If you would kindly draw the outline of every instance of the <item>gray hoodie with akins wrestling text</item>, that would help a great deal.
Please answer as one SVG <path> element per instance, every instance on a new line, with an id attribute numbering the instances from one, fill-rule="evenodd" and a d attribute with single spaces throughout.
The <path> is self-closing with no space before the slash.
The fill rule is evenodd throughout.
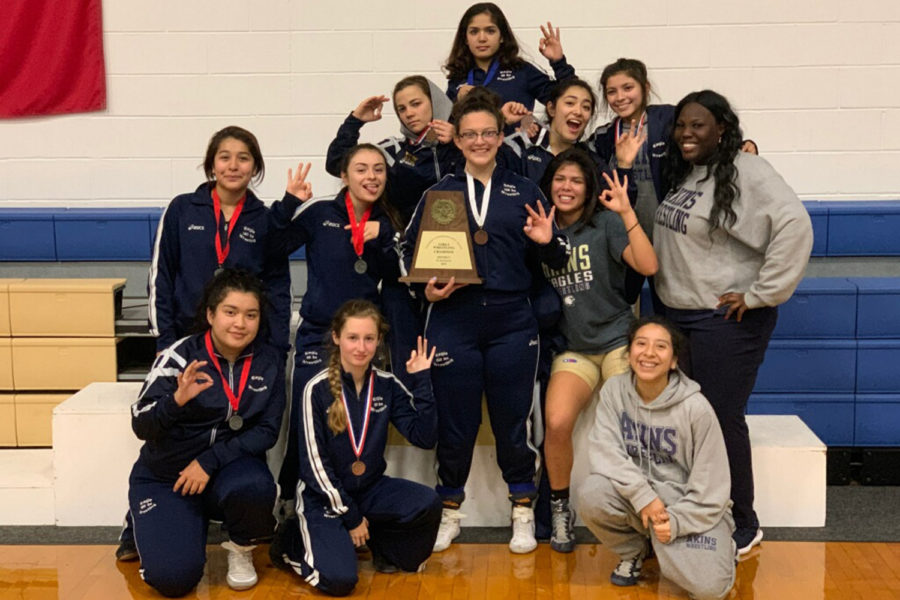
<path id="1" fill-rule="evenodd" d="M 670 373 L 668 385 L 656 399 L 646 404 L 637 394 L 631 372 L 611 377 L 601 390 L 595 421 L 589 435 L 589 455 L 591 471 L 608 478 L 618 493 L 629 502 L 637 513 L 657 497 L 663 501 L 670 517 L 672 538 L 706 532 L 716 525 L 730 509 L 730 474 L 726 451 L 720 427 L 713 410 L 695 382 L 678 370 Z"/>

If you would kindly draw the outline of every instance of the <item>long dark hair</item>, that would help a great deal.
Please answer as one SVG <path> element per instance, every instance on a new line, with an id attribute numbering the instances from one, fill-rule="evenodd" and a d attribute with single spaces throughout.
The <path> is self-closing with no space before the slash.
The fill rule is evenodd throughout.
<path id="1" fill-rule="evenodd" d="M 709 233 L 720 227 L 733 227 L 737 217 L 732 205 L 740 193 L 736 181 L 738 173 L 734 161 L 740 149 L 743 137 L 738 117 L 725 97 L 711 89 L 689 93 L 677 105 L 674 112 L 676 123 L 685 105 L 695 102 L 707 109 L 714 117 L 717 125 L 722 125 L 724 129 L 714 154 L 709 158 L 707 175 L 700 181 L 704 181 L 713 176 L 715 184 L 714 200 L 709 219 Z M 664 166 L 664 177 L 669 183 L 669 191 L 677 189 L 684 181 L 692 168 L 692 164 L 683 158 L 673 135 L 670 135 L 667 144 L 667 154 Z"/>
<path id="2" fill-rule="evenodd" d="M 597 172 L 597 165 L 585 151 L 577 147 L 572 147 L 555 156 L 545 170 L 540 182 L 540 187 L 546 197 L 552 202 L 551 186 L 556 173 L 561 167 L 571 164 L 577 166 L 582 172 L 585 182 L 585 198 L 582 214 L 578 220 L 576 232 L 580 232 L 586 226 L 594 227 L 592 219 L 597 210 L 599 189 L 600 187 Z"/>
<path id="3" fill-rule="evenodd" d="M 259 320 L 260 326 L 256 338 L 266 339 L 268 332 L 266 316 L 267 310 L 267 299 L 262 282 L 254 274 L 242 269 L 224 268 L 206 283 L 196 313 L 193 332 L 202 333 L 211 328 L 207 316 L 208 311 L 215 312 L 217 308 L 230 292 L 234 291 L 252 294 L 256 297 L 259 303 Z"/>
<path id="4" fill-rule="evenodd" d="M 246 145 L 254 161 L 253 181 L 255 185 L 260 184 L 264 178 L 265 170 L 264 162 L 258 141 L 254 134 L 247 130 L 238 126 L 228 126 L 216 132 L 211 138 L 208 144 L 203 163 L 204 172 L 209 182 L 214 182 L 214 162 L 219 146 L 225 139 L 232 138 L 242 142 Z"/>
<path id="5" fill-rule="evenodd" d="M 467 30 L 470 22 L 477 14 L 488 14 L 500 32 L 501 40 L 496 56 L 502 68 L 516 68 L 525 63 L 519 56 L 519 46 L 506 18 L 502 11 L 496 4 L 489 2 L 475 3 L 467 9 L 460 20 L 449 55 L 442 68 L 450 81 L 465 79 L 468 73 L 475 65 L 474 59 L 467 45 Z"/>
<path id="6" fill-rule="evenodd" d="M 390 194 L 389 183 L 389 178 L 386 177 L 385 186 L 381 195 L 376 201 L 383 211 L 388 217 L 395 231 L 403 231 L 400 218 L 396 208 L 389 201 Z M 370 143 L 360 143 L 349 149 L 343 156 L 340 165 L 340 172 L 342 175 L 347 173 L 351 161 L 356 154 L 365 150 L 374 152 L 380 155 L 384 158 L 385 154 L 380 148 Z M 385 157 L 385 167 L 387 170 L 387 163 Z M 342 192 L 346 192 L 346 185 L 345 187 Z"/>

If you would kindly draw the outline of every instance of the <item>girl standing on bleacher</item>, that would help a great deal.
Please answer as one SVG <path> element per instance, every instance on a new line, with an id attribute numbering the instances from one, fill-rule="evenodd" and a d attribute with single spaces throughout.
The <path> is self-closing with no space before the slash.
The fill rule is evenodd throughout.
<path id="1" fill-rule="evenodd" d="M 556 81 L 521 57 L 517 41 L 504 14 L 496 4 L 490 2 L 476 3 L 468 8 L 460 20 L 449 55 L 443 66 L 448 78 L 447 95 L 454 101 L 462 98 L 475 86 L 486 87 L 499 95 L 503 102 L 521 103 L 530 112 L 533 108 L 536 100 L 542 103 L 547 101 L 556 82 L 574 76 L 576 71 L 566 61 L 560 41 L 559 31 L 548 22 L 547 27 L 541 26 L 543 36 L 538 44 L 541 54 L 550 61 Z"/>
<path id="2" fill-rule="evenodd" d="M 165 596 L 184 596 L 195 587 L 204 574 L 208 520 L 222 520 L 231 539 L 222 544 L 228 552 L 227 585 L 238 590 L 254 586 L 257 581 L 252 552 L 257 542 L 271 537 L 275 524 L 272 512 L 277 490 L 265 459 L 265 452 L 274 445 L 278 437 L 284 405 L 284 365 L 282 353 L 257 336 L 267 308 L 260 281 L 246 272 L 225 269 L 208 282 L 197 319 L 205 325 L 205 332 L 180 339 L 159 354 L 132 408 L 132 428 L 139 439 L 146 440 L 129 478 L 129 512 L 141 565 L 141 578 Z"/>
<path id="3" fill-rule="evenodd" d="M 300 473 L 296 518 L 287 519 L 271 552 L 276 564 L 285 561 L 307 582 L 326 594 L 341 596 L 351 593 L 359 577 L 355 548 L 368 545 L 377 572 L 419 571 L 431 552 L 441 517 L 441 502 L 434 490 L 421 484 L 385 475 L 386 463 L 384 457 L 390 423 L 413 444 L 426 449 L 435 446 L 437 421 L 429 373 L 436 350 L 420 337 L 404 365 L 412 385 L 408 389 L 395 376 L 372 365 L 378 347 L 384 340 L 388 326 L 375 305 L 365 300 L 350 300 L 335 313 L 330 330 L 330 357 L 326 366 L 309 381 L 302 392 L 301 409 L 296 413 Z"/>
<path id="4" fill-rule="evenodd" d="M 777 318 L 777 305 L 787 300 L 802 278 L 812 246 L 812 229 L 809 215 L 792 189 L 764 159 L 740 150 L 742 134 L 738 118 L 725 98 L 710 89 L 689 94 L 674 108 L 674 130 L 668 142 L 665 170 L 670 191 L 655 213 L 654 246 L 660 263 L 655 288 L 665 307 L 665 315 L 683 330 L 688 340 L 687 352 L 681 358 L 684 373 L 698 382 L 716 413 L 724 436 L 732 478 L 731 496 L 736 527 L 734 537 L 740 554 L 745 554 L 763 538 L 753 506 L 754 489 L 750 445 L 744 411 Z"/>

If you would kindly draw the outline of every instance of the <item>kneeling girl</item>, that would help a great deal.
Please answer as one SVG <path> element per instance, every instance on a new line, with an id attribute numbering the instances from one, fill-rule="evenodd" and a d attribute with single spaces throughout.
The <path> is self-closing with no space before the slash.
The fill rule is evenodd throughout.
<path id="1" fill-rule="evenodd" d="M 435 490 L 414 482 L 386 476 L 384 455 L 388 434 L 388 423 L 392 423 L 412 444 L 425 449 L 433 447 L 437 436 L 437 417 L 431 387 L 429 370 L 436 351 L 428 352 L 427 340 L 420 339 L 405 365 L 414 389 L 411 393 L 395 376 L 371 365 L 388 327 L 375 305 L 365 300 L 350 300 L 339 309 L 332 322 L 331 335 L 333 343 L 329 365 L 306 383 L 300 405 L 298 435 L 300 478 L 297 488 L 296 518 L 288 519 L 278 542 L 283 558 L 310 584 L 329 595 L 349 595 L 358 580 L 355 548 L 368 543 L 376 570 L 383 572 L 417 571 L 431 553 L 441 518 L 442 504 Z"/>
<path id="2" fill-rule="evenodd" d="M 147 377 L 137 402 L 132 405 L 132 427 L 138 438 L 145 441 L 129 478 L 129 506 L 143 579 L 165 596 L 183 596 L 196 586 L 204 573 L 208 519 L 223 520 L 231 539 L 222 545 L 229 551 L 227 584 L 234 589 L 247 589 L 257 582 L 252 556 L 253 544 L 272 535 L 276 524 L 272 514 L 277 488 L 265 461 L 265 452 L 275 444 L 285 403 L 283 354 L 256 338 L 264 315 L 265 299 L 259 281 L 245 272 L 225 269 L 207 285 L 200 309 L 208 326 L 205 332 L 182 338 L 161 352 Z"/>

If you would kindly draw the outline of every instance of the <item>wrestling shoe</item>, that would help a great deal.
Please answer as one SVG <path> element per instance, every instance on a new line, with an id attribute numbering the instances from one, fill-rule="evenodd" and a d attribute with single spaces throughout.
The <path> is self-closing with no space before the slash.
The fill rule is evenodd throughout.
<path id="1" fill-rule="evenodd" d="M 255 545 L 247 546 L 241 546 L 230 540 L 221 544 L 228 552 L 228 570 L 226 580 L 229 587 L 235 590 L 243 590 L 248 589 L 257 584 L 258 578 L 253 563 L 253 557 L 252 552 L 256 547 Z"/>
<path id="2" fill-rule="evenodd" d="M 512 509 L 512 535 L 509 545 L 510 551 L 517 554 L 524 554 L 532 552 L 538 546 L 535 537 L 534 509 L 530 507 L 514 505 Z"/>
<path id="3" fill-rule="evenodd" d="M 455 538 L 459 536 L 460 532 L 460 520 L 465 517 L 458 509 L 447 508 L 443 508 L 441 520 L 436 539 L 433 548 L 433 552 L 440 552 L 446 550 Z"/>

